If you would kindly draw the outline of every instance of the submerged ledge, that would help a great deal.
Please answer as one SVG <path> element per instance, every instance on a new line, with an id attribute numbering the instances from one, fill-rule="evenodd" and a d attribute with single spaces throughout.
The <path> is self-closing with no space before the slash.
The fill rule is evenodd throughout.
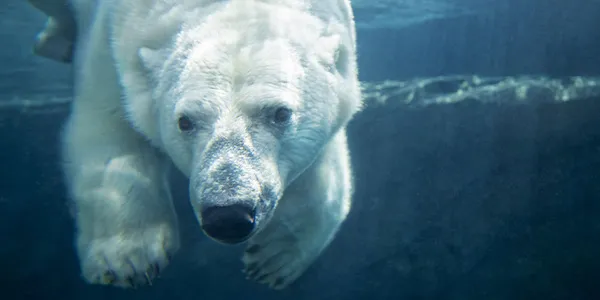
<path id="1" fill-rule="evenodd" d="M 600 95 L 600 78 L 577 76 L 561 78 L 552 78 L 540 76 L 481 77 L 474 75 L 457 75 L 426 78 L 403 81 L 362 82 L 363 96 L 368 105 L 381 105 L 391 102 L 414 107 L 470 101 L 489 103 L 508 104 L 550 102 L 563 102 Z"/>

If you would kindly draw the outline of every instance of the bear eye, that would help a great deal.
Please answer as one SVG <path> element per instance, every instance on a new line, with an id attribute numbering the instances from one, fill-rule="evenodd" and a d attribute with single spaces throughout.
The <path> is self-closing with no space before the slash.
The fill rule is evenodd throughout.
<path id="1" fill-rule="evenodd" d="M 280 107 L 275 110 L 274 117 L 274 122 L 277 124 L 285 124 L 289 122 L 290 122 L 292 115 L 292 110 L 288 108 L 284 107 Z"/>
<path id="2" fill-rule="evenodd" d="M 179 129 L 183 132 L 188 132 L 194 129 L 194 124 L 190 118 L 186 116 L 180 116 L 178 120 L 178 125 Z"/>

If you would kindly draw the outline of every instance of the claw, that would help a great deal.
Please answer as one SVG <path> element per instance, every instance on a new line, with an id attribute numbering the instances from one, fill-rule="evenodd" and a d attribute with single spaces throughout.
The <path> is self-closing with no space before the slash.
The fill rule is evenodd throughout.
<path id="1" fill-rule="evenodd" d="M 109 270 L 104 273 L 101 279 L 102 284 L 111 284 L 115 282 L 116 280 L 116 276 L 113 271 Z"/>
<path id="2" fill-rule="evenodd" d="M 254 278 L 260 271 L 260 269 L 255 269 L 251 270 L 247 272 L 247 276 L 250 278 Z"/>
<path id="3" fill-rule="evenodd" d="M 245 251 L 247 254 L 253 254 L 259 251 L 260 250 L 260 246 L 255 244 L 256 245 L 253 245 L 247 248 Z"/>
<path id="4" fill-rule="evenodd" d="M 135 266 L 132 261 L 128 258 L 126 258 L 126 261 L 127 263 L 131 268 L 134 273 L 136 273 L 136 271 L 137 271 Z"/>
<path id="5" fill-rule="evenodd" d="M 151 286 L 152 285 L 152 281 L 150 277 L 147 272 L 144 273 L 147 283 L 147 284 Z"/>
<path id="6" fill-rule="evenodd" d="M 146 269 L 145 273 L 146 277 L 153 278 L 155 278 L 157 275 L 157 269 L 156 264 L 152 264 Z"/>
<path id="7" fill-rule="evenodd" d="M 283 288 L 282 287 L 282 286 L 284 282 L 284 278 L 282 277 L 278 277 L 275 281 L 272 286 L 272 288 L 277 289 Z"/>
<path id="8" fill-rule="evenodd" d="M 254 280 L 258 282 L 262 282 L 266 277 L 270 275 L 271 274 L 263 274 L 259 276 L 254 279 Z"/>
<path id="9" fill-rule="evenodd" d="M 248 272 L 250 272 L 257 268 L 258 264 L 256 263 L 250 263 L 252 264 L 248 264 L 245 269 Z"/>
<path id="10" fill-rule="evenodd" d="M 125 283 L 130 287 L 135 287 L 135 283 L 132 277 L 130 276 L 129 276 L 125 279 Z"/>

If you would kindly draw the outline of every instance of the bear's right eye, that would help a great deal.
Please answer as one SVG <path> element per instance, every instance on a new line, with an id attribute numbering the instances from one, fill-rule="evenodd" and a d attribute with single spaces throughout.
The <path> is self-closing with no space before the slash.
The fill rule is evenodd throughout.
<path id="1" fill-rule="evenodd" d="M 288 108 L 284 107 L 280 107 L 275 110 L 274 117 L 273 121 L 277 124 L 285 124 L 289 122 L 291 120 L 292 116 L 292 110 Z"/>
<path id="2" fill-rule="evenodd" d="M 186 116 L 180 116 L 178 120 L 178 125 L 179 129 L 183 132 L 188 132 L 193 130 L 194 128 L 194 124 L 190 118 Z"/>

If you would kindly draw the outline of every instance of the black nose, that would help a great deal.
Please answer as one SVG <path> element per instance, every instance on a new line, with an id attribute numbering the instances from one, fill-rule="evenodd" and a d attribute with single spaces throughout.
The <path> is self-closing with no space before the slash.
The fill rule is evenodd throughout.
<path id="1" fill-rule="evenodd" d="M 242 242 L 248 238 L 252 232 L 255 226 L 255 220 L 254 209 L 246 205 L 236 204 L 237 205 L 223 206 L 214 206 L 206 208 L 201 212 L 202 216 L 202 228 L 205 233 L 212 238 L 221 242 L 229 244 L 234 244 Z"/>

